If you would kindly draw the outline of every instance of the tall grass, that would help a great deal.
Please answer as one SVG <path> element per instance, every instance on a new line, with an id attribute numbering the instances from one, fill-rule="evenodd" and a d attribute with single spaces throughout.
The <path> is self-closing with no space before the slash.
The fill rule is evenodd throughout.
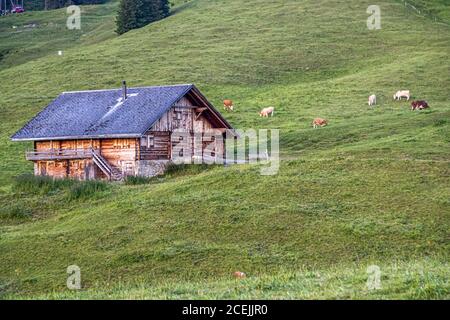
<path id="1" fill-rule="evenodd" d="M 32 211 L 26 204 L 22 203 L 12 203 L 5 206 L 0 207 L 0 218 L 4 219 L 17 220 L 21 220 L 26 219 L 32 217 Z"/>
<path id="2" fill-rule="evenodd" d="M 24 174 L 15 178 L 13 185 L 13 191 L 23 193 L 37 195 L 47 195 L 55 193 L 62 190 L 65 190 L 71 187 L 75 182 L 74 180 L 66 179 L 54 179 L 50 177 L 44 176 L 35 176 L 31 174 Z"/>
<path id="3" fill-rule="evenodd" d="M 92 198 L 109 189 L 108 183 L 101 181 L 90 180 L 92 181 L 77 182 L 72 185 L 68 191 L 67 195 L 67 199 L 70 200 L 87 199 Z"/>
<path id="4" fill-rule="evenodd" d="M 74 200 L 91 198 L 99 193 L 109 189 L 109 185 L 105 182 L 101 181 L 79 181 L 71 179 L 55 179 L 45 176 L 35 176 L 30 174 L 27 174 L 16 177 L 12 188 L 15 193 L 23 193 L 31 195 L 52 195 L 61 193 L 65 194 L 67 200 Z"/>

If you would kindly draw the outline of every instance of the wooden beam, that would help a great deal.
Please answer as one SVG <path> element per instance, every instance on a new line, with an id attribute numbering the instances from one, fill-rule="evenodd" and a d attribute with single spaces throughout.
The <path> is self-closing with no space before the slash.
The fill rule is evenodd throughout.
<path id="1" fill-rule="evenodd" d="M 201 108 L 198 106 L 194 106 L 178 105 L 174 105 L 171 107 L 180 108 L 186 109 L 190 109 Z"/>
<path id="2" fill-rule="evenodd" d="M 205 107 L 202 108 L 196 108 L 195 111 L 197 113 L 195 119 L 196 122 L 199 118 L 204 112 L 205 111 L 209 109 Z"/>

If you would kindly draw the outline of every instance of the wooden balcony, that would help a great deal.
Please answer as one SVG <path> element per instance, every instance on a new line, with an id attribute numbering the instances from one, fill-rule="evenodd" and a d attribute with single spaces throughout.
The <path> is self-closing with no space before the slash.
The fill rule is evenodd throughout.
<path id="1" fill-rule="evenodd" d="M 88 159 L 93 157 L 93 153 L 91 149 L 50 149 L 46 150 L 34 150 L 26 152 L 26 159 L 31 161 L 46 160 L 59 160 L 82 159 Z"/>

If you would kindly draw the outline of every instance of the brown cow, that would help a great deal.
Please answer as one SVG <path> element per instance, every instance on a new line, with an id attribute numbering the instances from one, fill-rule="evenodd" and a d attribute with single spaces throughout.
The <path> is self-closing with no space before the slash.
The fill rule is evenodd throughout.
<path id="1" fill-rule="evenodd" d="M 228 99 L 226 100 L 224 100 L 224 109 L 228 111 L 232 111 L 234 110 L 233 101 Z"/>
<path id="2" fill-rule="evenodd" d="M 421 110 L 425 109 L 430 108 L 427 102 L 423 100 L 416 100 L 418 101 L 413 101 L 411 104 L 411 110 Z"/>
<path id="3" fill-rule="evenodd" d="M 328 120 L 326 120 L 321 118 L 317 118 L 315 119 L 314 119 L 312 124 L 314 129 L 315 128 L 316 128 L 320 126 L 321 127 L 327 126 L 328 124 Z"/>
<path id="4" fill-rule="evenodd" d="M 246 274 L 243 272 L 237 271 L 233 273 L 233 276 L 238 279 L 242 279 L 246 278 Z"/>

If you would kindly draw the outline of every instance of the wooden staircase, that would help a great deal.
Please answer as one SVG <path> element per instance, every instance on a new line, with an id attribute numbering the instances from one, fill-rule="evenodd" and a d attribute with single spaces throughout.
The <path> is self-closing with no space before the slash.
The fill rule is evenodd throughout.
<path id="1" fill-rule="evenodd" d="M 119 181 L 123 180 L 123 175 L 121 171 L 117 168 L 113 166 L 102 156 L 94 149 L 92 149 L 92 155 L 93 161 L 102 171 L 107 176 L 109 180 L 114 181 Z"/>

